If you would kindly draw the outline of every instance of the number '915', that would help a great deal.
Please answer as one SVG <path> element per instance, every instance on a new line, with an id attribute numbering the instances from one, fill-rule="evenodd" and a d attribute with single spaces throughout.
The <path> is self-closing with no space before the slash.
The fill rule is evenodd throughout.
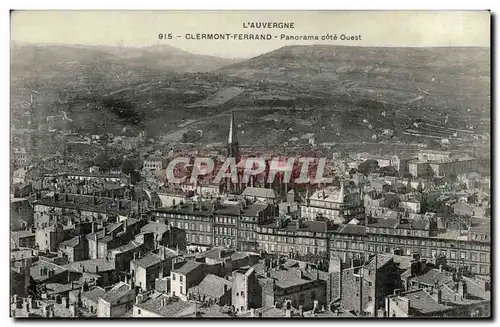
<path id="1" fill-rule="evenodd" d="M 159 33 L 158 35 L 158 39 L 161 40 L 168 39 L 172 39 L 172 33 Z"/>

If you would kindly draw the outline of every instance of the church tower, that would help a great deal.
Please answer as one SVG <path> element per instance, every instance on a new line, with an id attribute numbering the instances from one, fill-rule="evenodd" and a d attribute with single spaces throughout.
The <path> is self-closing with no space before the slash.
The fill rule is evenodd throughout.
<path id="1" fill-rule="evenodd" d="M 238 143 L 236 126 L 235 122 L 234 113 L 234 109 L 231 113 L 231 116 L 229 132 L 227 146 L 227 158 L 231 157 L 235 158 L 236 164 L 240 161 L 239 143 Z"/>

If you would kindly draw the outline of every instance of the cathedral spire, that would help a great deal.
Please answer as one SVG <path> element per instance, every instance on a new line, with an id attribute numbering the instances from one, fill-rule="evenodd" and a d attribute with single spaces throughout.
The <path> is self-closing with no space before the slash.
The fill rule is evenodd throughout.
<path id="1" fill-rule="evenodd" d="M 227 147 L 228 157 L 232 157 L 236 159 L 236 163 L 238 163 L 240 158 L 239 153 L 239 142 L 238 144 L 236 125 L 234 115 L 234 109 L 231 113 L 231 116 L 229 132 Z"/>
<path id="2" fill-rule="evenodd" d="M 228 140 L 228 144 L 238 143 L 236 129 L 234 114 L 234 109 L 231 113 L 230 127 L 229 132 Z"/>

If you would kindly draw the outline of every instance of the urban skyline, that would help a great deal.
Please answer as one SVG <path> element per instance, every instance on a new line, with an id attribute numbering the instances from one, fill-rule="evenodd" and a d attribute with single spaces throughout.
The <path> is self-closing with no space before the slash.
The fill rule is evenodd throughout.
<path id="1" fill-rule="evenodd" d="M 419 48 L 291 44 L 246 60 L 194 55 L 174 48 L 162 49 L 57 44 L 47 48 L 43 30 L 34 43 L 11 43 L 10 317 L 17 318 L 139 318 L 260 319 L 371 318 L 492 319 L 491 200 L 491 151 L 490 52 L 488 47 L 425 47 Z M 459 17 L 476 17 L 479 28 L 472 30 L 463 22 L 462 36 L 465 41 L 490 23 L 483 13 L 458 12 Z M 319 13 L 302 12 L 294 27 L 304 19 L 318 24 Z M 431 26 L 438 17 L 424 11 L 417 16 Z M 104 12 L 83 12 L 82 22 L 95 15 L 97 27 Z M 392 27 L 394 22 L 376 21 L 382 31 Z M 415 35 L 432 35 L 427 28 L 416 27 Z M 370 13 L 344 12 L 350 20 Z M 35 20 L 19 28 L 21 34 L 30 29 Z M 285 12 L 269 22 L 287 21 Z M 65 26 L 56 19 L 52 26 Z"/>

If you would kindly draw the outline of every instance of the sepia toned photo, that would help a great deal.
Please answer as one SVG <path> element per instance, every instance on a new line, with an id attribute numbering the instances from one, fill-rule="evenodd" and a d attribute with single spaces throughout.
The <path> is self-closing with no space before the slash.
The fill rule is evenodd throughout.
<path id="1" fill-rule="evenodd" d="M 10 310 L 11 318 L 55 318 L 263 319 L 491 319 L 491 64 L 490 11 L 230 11 L 12 10 L 10 16 Z"/>

